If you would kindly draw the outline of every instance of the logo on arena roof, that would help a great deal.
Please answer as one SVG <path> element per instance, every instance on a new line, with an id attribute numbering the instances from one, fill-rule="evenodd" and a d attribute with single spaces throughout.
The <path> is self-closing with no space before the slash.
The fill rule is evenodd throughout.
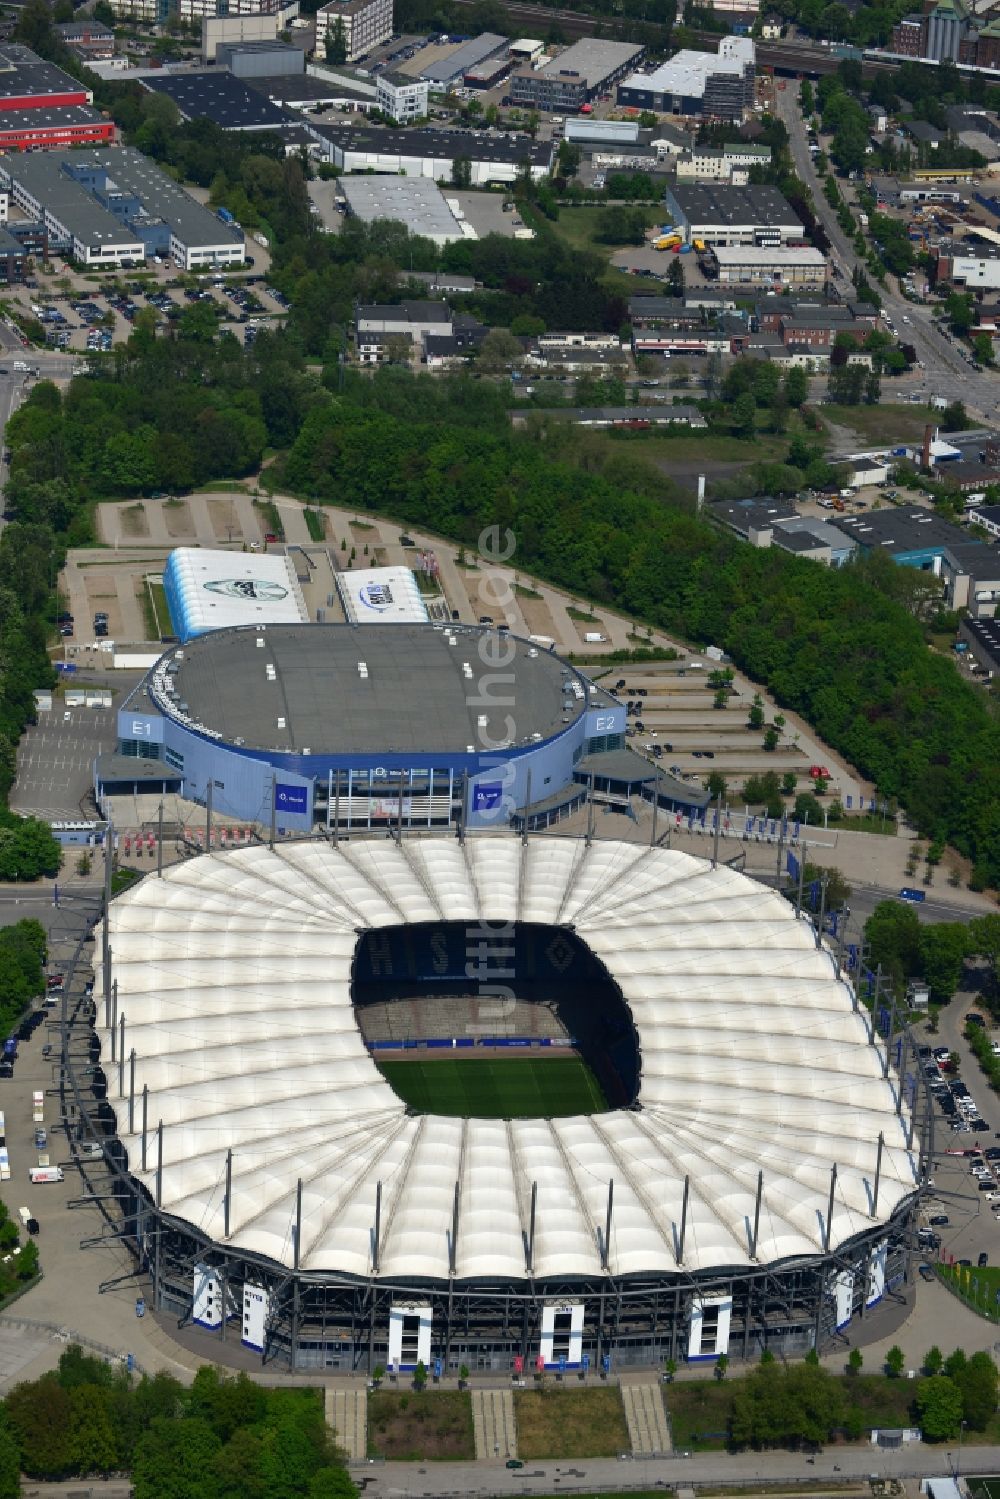
<path id="1" fill-rule="evenodd" d="M 369 583 L 362 586 L 359 590 L 359 600 L 370 608 L 377 611 L 383 611 L 392 607 L 394 601 L 390 586 L 385 583 Z"/>
<path id="2" fill-rule="evenodd" d="M 251 578 L 233 578 L 209 581 L 203 585 L 206 590 L 247 601 L 275 602 L 288 597 L 288 590 L 277 582 Z"/>

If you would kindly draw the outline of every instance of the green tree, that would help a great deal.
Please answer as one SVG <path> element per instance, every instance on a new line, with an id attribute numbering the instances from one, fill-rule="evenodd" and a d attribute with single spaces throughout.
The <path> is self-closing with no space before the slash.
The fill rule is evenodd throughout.
<path id="1" fill-rule="evenodd" d="M 947 1003 L 960 984 L 964 962 L 969 952 L 969 930 L 963 923 L 941 923 L 937 924 L 921 924 L 919 934 L 920 968 L 930 988 L 932 1000 L 940 1004 Z"/>
<path id="2" fill-rule="evenodd" d="M 477 365 L 485 371 L 491 373 L 499 373 L 506 369 L 519 367 L 524 358 L 524 350 L 519 341 L 503 328 L 494 328 L 484 338 L 477 354 Z"/>
<path id="3" fill-rule="evenodd" d="M 725 775 L 718 771 L 712 771 L 706 779 L 706 787 L 713 801 L 718 800 L 723 805 L 727 802 L 727 785 Z"/>
<path id="4" fill-rule="evenodd" d="M 21 1464 L 17 1441 L 5 1411 L 0 1406 L 0 1499 L 18 1499 L 22 1492 L 20 1480 Z"/>
<path id="5" fill-rule="evenodd" d="M 731 412 L 731 428 L 733 435 L 745 439 L 752 438 L 755 434 L 757 402 L 754 394 L 750 391 L 744 391 L 734 402 Z"/>
<path id="6" fill-rule="evenodd" d="M 133 1483 L 136 1499 L 214 1499 L 215 1488 L 214 1467 L 222 1445 L 204 1420 L 186 1417 L 174 1421 L 159 1420 L 139 1439 L 134 1460 Z"/>
<path id="7" fill-rule="evenodd" d="M 347 62 L 347 41 L 343 17 L 337 15 L 332 29 L 328 24 L 325 41 L 325 53 L 326 61 L 335 65 L 341 65 Z"/>
<path id="8" fill-rule="evenodd" d="M 856 1375 L 860 1374 L 863 1364 L 863 1355 L 859 1349 L 853 1348 L 848 1356 L 847 1365 L 849 1374 Z"/>
<path id="9" fill-rule="evenodd" d="M 885 1363 L 887 1374 L 892 1378 L 898 1378 L 902 1373 L 905 1363 L 903 1351 L 898 1345 L 893 1345 L 887 1352 Z"/>
<path id="10" fill-rule="evenodd" d="M 906 980 L 920 970 L 920 950 L 921 924 L 914 908 L 895 900 L 879 902 L 865 923 L 865 938 L 869 946 L 869 962 L 873 968 L 881 966 L 883 973 L 891 979 L 897 991 L 901 991 Z"/>
<path id="11" fill-rule="evenodd" d="M 60 1385 L 55 1374 L 49 1374 L 32 1383 L 17 1385 L 6 1398 L 6 1413 L 20 1452 L 22 1469 L 31 1477 L 57 1480 L 69 1476 L 73 1470 L 73 1447 L 70 1430 L 70 1395 Z"/>
<path id="12" fill-rule="evenodd" d="M 961 1393 L 963 1416 L 967 1424 L 972 1430 L 981 1431 L 986 1429 L 997 1408 L 998 1382 L 997 1367 L 989 1352 L 979 1351 L 970 1356 L 964 1368 L 954 1377 Z"/>
<path id="13" fill-rule="evenodd" d="M 930 1375 L 936 1375 L 941 1372 L 944 1360 L 942 1352 L 937 1345 L 932 1345 L 924 1357 L 922 1367 L 925 1374 Z"/>
<path id="14" fill-rule="evenodd" d="M 957 1383 L 943 1375 L 936 1375 L 925 1379 L 918 1385 L 915 1401 L 920 1419 L 920 1427 L 925 1440 L 935 1442 L 950 1440 L 957 1435 L 963 1415 L 962 1395 Z"/>

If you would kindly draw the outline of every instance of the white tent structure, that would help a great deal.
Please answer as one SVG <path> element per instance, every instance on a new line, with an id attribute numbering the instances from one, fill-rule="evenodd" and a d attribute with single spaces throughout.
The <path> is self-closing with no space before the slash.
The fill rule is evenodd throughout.
<path id="1" fill-rule="evenodd" d="M 394 1282 L 484 1279 L 523 1283 L 533 1183 L 537 1193 L 532 1272 L 535 1278 L 674 1275 L 687 1178 L 683 1272 L 689 1274 L 818 1257 L 883 1224 L 915 1192 L 919 1165 L 868 1022 L 831 955 L 783 898 L 729 869 L 680 852 L 620 843 L 484 835 L 467 838 L 298 843 L 207 855 L 147 878 L 113 902 L 108 922 L 118 1017 L 124 1016 L 124 1056 L 135 1052 L 134 1098 L 147 1088 L 149 1121 L 162 1121 L 162 1176 L 151 1141 L 144 1173 L 136 1104 L 129 1132 L 129 1070 L 103 1064 L 130 1170 L 164 1211 L 218 1244 L 292 1268 L 298 1183 L 302 1184 L 299 1270 Z M 569 925 L 606 966 L 632 1012 L 641 1052 L 641 1083 L 634 1108 L 581 1117 L 508 1121 L 410 1115 L 371 1061 L 351 1010 L 351 965 L 360 930 L 442 921 Z M 102 1002 L 97 1010 L 103 1055 L 109 1057 L 116 1014 Z M 612 1230 L 604 1264 L 601 1243 L 610 1180 L 615 1181 Z M 450 1245 L 457 1183 L 461 1202 L 457 1242 Z M 758 1240 L 750 1241 L 762 1171 Z M 874 1186 L 879 1136 L 884 1138 L 877 1200 Z M 227 1238 L 225 1190 L 229 1151 L 231 1176 Z M 835 1164 L 832 1222 L 827 1204 Z"/>

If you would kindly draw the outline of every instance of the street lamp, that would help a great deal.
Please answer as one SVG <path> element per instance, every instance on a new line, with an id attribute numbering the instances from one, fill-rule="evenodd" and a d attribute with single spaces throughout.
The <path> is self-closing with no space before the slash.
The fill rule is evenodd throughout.
<path id="1" fill-rule="evenodd" d="M 956 1478 L 961 1476 L 961 1469 L 962 1451 L 964 1432 L 966 1428 L 967 1422 L 963 1419 L 960 1424 L 960 1428 L 958 1454 L 958 1458 L 956 1472 Z"/>

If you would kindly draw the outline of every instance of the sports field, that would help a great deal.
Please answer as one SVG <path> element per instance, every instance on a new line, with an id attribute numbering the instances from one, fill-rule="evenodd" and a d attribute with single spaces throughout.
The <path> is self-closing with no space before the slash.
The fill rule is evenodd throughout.
<path id="1" fill-rule="evenodd" d="M 447 1056 L 435 1060 L 378 1061 L 377 1065 L 398 1096 L 417 1112 L 464 1117 L 495 1118 L 528 1118 L 555 1117 L 602 1112 L 609 1107 L 591 1070 L 579 1057 L 458 1058 Z"/>

